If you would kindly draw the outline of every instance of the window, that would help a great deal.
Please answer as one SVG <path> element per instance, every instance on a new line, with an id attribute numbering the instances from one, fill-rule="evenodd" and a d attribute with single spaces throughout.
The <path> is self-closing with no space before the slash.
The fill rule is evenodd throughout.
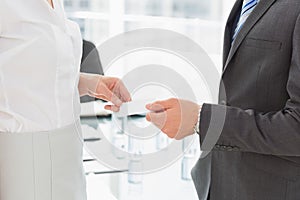
<path id="1" fill-rule="evenodd" d="M 188 18 L 207 18 L 205 19 L 214 18 L 220 18 L 220 12 L 212 12 L 211 10 L 217 7 L 213 7 L 215 0 L 206 1 L 208 0 L 184 0 L 186 1 L 178 0 L 163 0 L 165 1 L 157 0 L 125 0 L 125 12 L 128 14 L 143 14 L 155 16 L 177 17 Z M 217 10 L 221 5 L 220 1 L 218 1 Z"/>
<path id="2" fill-rule="evenodd" d="M 80 8 L 83 9 L 89 8 L 89 2 L 90 4 L 89 0 L 81 0 L 80 3 Z"/>
<path id="3" fill-rule="evenodd" d="M 73 1 L 71 0 L 65 0 L 64 3 L 65 8 L 67 8 L 67 9 L 72 7 L 73 3 Z"/>
<path id="4" fill-rule="evenodd" d="M 212 57 L 217 58 L 219 63 L 222 49 L 223 27 L 229 10 L 233 4 L 234 0 L 172 0 L 121 0 L 117 1 L 113 0 L 64 0 L 65 8 L 70 18 L 78 22 L 81 27 L 83 37 L 88 40 L 92 41 L 98 45 L 108 38 L 119 33 L 140 28 L 150 27 L 157 28 L 166 28 L 186 35 L 200 44 Z"/>

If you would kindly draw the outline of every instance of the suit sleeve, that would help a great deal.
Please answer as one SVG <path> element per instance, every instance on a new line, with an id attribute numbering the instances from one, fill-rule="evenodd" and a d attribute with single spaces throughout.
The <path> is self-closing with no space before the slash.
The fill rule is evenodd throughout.
<path id="1" fill-rule="evenodd" d="M 217 126 L 222 126 L 219 137 L 216 139 L 217 143 L 215 147 L 233 147 L 239 151 L 252 152 L 256 153 L 286 156 L 300 156 L 300 17 L 298 17 L 294 31 L 293 38 L 293 51 L 287 86 L 287 91 L 290 97 L 282 110 L 266 113 L 261 113 L 254 110 L 244 110 L 234 107 L 220 105 L 204 104 L 201 111 L 200 124 L 200 138 L 202 150 L 208 151 L 207 147 L 203 146 L 202 145 L 208 135 L 217 133 Z M 218 113 L 214 116 L 224 115 L 224 123 L 219 123 L 219 125 L 213 125 L 217 121 L 212 117 L 212 113 Z"/>

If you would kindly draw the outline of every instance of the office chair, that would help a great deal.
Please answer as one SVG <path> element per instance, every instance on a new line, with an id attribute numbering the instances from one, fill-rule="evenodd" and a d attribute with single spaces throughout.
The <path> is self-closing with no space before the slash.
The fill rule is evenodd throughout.
<path id="1" fill-rule="evenodd" d="M 90 73 L 104 75 L 104 74 L 98 51 L 95 45 L 91 42 L 84 40 L 83 41 L 83 51 L 81 63 L 80 71 L 86 73 Z M 80 98 L 81 103 L 89 102 L 91 101 L 95 101 L 96 99 L 92 97 L 88 96 L 84 96 Z"/>

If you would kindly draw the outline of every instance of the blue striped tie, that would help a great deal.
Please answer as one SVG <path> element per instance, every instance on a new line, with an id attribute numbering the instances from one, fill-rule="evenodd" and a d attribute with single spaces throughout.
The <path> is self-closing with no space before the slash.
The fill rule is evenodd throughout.
<path id="1" fill-rule="evenodd" d="M 247 19 L 250 15 L 256 6 L 258 4 L 259 0 L 244 0 L 241 13 L 240 16 L 240 18 L 234 33 L 232 40 L 232 43 L 236 38 L 237 36 Z"/>

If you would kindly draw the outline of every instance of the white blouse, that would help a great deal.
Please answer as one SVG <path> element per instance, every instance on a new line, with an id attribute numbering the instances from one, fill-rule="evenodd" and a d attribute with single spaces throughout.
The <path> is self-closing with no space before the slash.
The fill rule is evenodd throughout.
<path id="1" fill-rule="evenodd" d="M 79 73 L 79 69 L 82 51 L 82 41 L 79 28 L 75 23 L 68 20 L 65 15 L 62 4 L 59 0 L 53 0 L 54 6 L 54 10 L 46 0 L 1 0 L 0 11 L 0 132 L 23 132 L 46 131 L 63 127 L 72 123 L 79 118 L 80 110 L 80 106 L 78 90 Z"/>

